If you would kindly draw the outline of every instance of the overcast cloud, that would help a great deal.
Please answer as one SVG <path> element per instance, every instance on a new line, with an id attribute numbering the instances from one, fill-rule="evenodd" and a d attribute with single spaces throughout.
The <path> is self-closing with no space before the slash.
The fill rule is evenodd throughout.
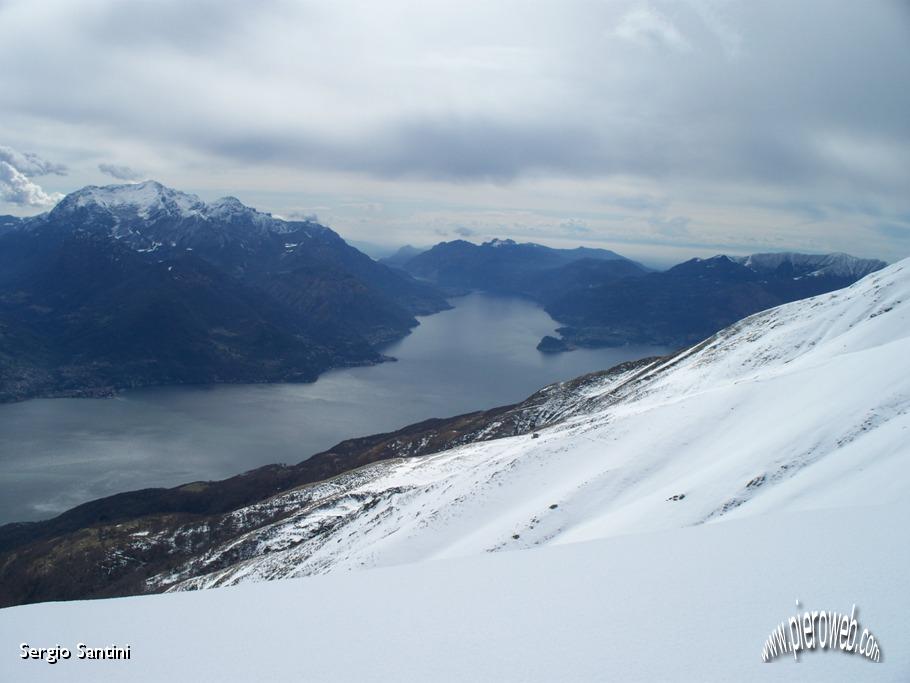
<path id="1" fill-rule="evenodd" d="M 230 2 L 13 0 L 0 5 L 0 60 L 16 67 L 0 70 L 0 107 L 6 144 L 15 150 L 32 150 L 71 169 L 66 177 L 47 175 L 43 183 L 56 193 L 106 181 L 103 174 L 127 180 L 143 175 L 211 197 L 228 193 L 279 215 L 314 212 L 346 236 L 372 242 L 427 244 L 459 227 L 479 238 L 498 236 L 566 244 L 605 245 L 632 255 L 659 258 L 768 249 L 841 250 L 893 260 L 910 254 L 910 9 L 901 0 L 871 2 L 690 0 L 686 2 L 565 0 L 557 3 L 445 1 Z M 0 160 L 32 182 L 22 160 L 13 163 L 0 148 Z M 6 189 L 3 201 L 18 203 Z"/>

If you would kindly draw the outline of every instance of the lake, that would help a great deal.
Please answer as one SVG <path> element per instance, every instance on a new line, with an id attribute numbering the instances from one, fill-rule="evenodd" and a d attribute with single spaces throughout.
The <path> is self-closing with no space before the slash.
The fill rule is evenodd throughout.
<path id="1" fill-rule="evenodd" d="M 0 523 L 48 518 L 87 500 L 127 490 L 223 478 L 272 462 L 296 463 L 347 438 L 390 431 L 430 417 L 444 417 L 519 401 L 546 384 L 602 369 L 630 359 L 666 353 L 664 348 L 630 347 L 578 351 L 545 356 L 534 348 L 542 336 L 553 333 L 556 323 L 537 305 L 520 299 L 474 294 L 452 300 L 454 309 L 423 318 L 412 334 L 382 350 L 399 362 L 330 371 L 311 384 L 229 385 L 135 389 L 109 399 L 39 399 L 0 407 Z"/>

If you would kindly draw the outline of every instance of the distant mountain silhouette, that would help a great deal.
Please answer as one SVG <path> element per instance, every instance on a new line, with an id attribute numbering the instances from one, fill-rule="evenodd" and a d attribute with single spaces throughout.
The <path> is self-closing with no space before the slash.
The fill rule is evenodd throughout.
<path id="1" fill-rule="evenodd" d="M 453 292 L 475 290 L 481 290 L 495 293 L 524 295 L 545 301 L 553 293 L 569 288 L 573 282 L 585 282 L 597 271 L 598 283 L 622 276 L 645 274 L 646 268 L 609 250 L 580 247 L 573 249 L 556 249 L 533 243 L 517 243 L 512 240 L 495 239 L 480 245 L 461 240 L 439 243 L 432 248 L 406 261 L 401 267 L 416 277 L 430 281 Z"/>
<path id="2" fill-rule="evenodd" d="M 739 319 L 770 307 L 842 288 L 885 266 L 883 261 L 856 258 L 846 255 L 759 254 L 736 259 L 721 255 L 707 259 L 692 259 L 665 271 L 574 289 L 546 302 L 546 310 L 556 319 L 566 325 L 558 330 L 568 346 L 593 346 L 635 344 L 654 344 L 679 347 L 698 342 Z"/>
<path id="3" fill-rule="evenodd" d="M 590 347 L 635 344 L 651 344 L 679 347 L 698 342 L 742 317 L 773 306 L 845 287 L 886 265 L 880 260 L 855 258 L 846 254 L 815 255 L 790 253 L 760 254 L 734 258 L 722 255 L 707 259 L 693 259 L 663 272 L 654 272 L 612 251 L 596 249 L 553 249 L 533 243 L 519 244 L 511 240 L 494 240 L 478 245 L 463 241 L 444 242 L 406 261 L 401 267 L 416 277 L 430 281 L 454 294 L 472 290 L 526 296 L 542 304 L 552 317 L 564 325 L 559 330 L 561 338 L 548 335 L 537 346 L 543 352 L 554 353 L 580 346 Z"/>

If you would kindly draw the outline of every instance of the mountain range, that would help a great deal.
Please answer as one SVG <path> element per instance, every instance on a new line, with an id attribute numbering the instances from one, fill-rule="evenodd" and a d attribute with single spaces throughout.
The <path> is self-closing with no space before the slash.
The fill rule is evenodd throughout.
<path id="1" fill-rule="evenodd" d="M 545 307 L 549 314 L 565 325 L 558 330 L 566 346 L 622 345 L 631 343 L 657 344 L 678 348 L 695 343 L 741 318 L 771 307 L 842 288 L 886 266 L 884 261 L 861 259 L 844 254 L 814 255 L 788 253 L 784 254 L 758 254 L 737 259 L 722 255 L 707 259 L 692 259 L 667 270 L 575 289 L 546 300 Z"/>
<path id="2" fill-rule="evenodd" d="M 540 303 L 561 325 L 558 337 L 546 336 L 537 347 L 546 352 L 564 351 L 579 346 L 588 347 L 645 344 L 678 348 L 700 341 L 744 316 L 778 305 L 844 287 L 887 265 L 881 261 L 840 254 L 816 255 L 792 253 L 756 254 L 745 257 L 718 256 L 708 259 L 696 258 L 659 273 L 608 250 L 586 249 L 558 250 L 531 243 L 521 245 L 511 240 L 494 240 L 478 245 L 460 240 L 440 243 L 427 251 L 408 257 L 409 252 L 398 253 L 390 263 L 454 293 L 475 290 L 528 297 Z"/>
<path id="3" fill-rule="evenodd" d="M 0 400 L 15 400 L 37 396 L 102 395 L 121 388 L 157 384 L 312 380 L 327 368 L 383 361 L 378 346 L 405 335 L 417 322 L 415 317 L 450 307 L 437 289 L 372 260 L 349 245 L 331 229 L 311 221 L 285 221 L 246 206 L 230 196 L 207 205 L 195 196 L 148 181 L 135 184 L 84 188 L 65 197 L 52 211 L 33 218 L 4 220 L 0 238 Z"/>
<path id="4" fill-rule="evenodd" d="M 498 239 L 478 245 L 462 240 L 441 243 L 426 251 L 405 247 L 383 264 L 347 244 L 338 234 L 312 220 L 287 221 L 256 210 L 229 196 L 207 204 L 197 197 L 148 180 L 141 183 L 84 188 L 66 196 L 50 212 L 32 218 L 0 217 L 0 402 L 43 396 L 100 396 L 128 387 L 188 383 L 310 381 L 329 368 L 382 362 L 381 345 L 405 335 L 417 322 L 416 317 L 449 308 L 445 297 L 478 290 L 533 299 L 561 324 L 558 337 L 545 336 L 537 347 L 543 351 L 563 351 L 579 346 L 646 344 L 677 348 L 698 342 L 737 319 L 772 306 L 844 287 L 886 264 L 845 255 L 761 254 L 740 258 L 693 259 L 660 273 L 606 249 L 562 249 Z"/>

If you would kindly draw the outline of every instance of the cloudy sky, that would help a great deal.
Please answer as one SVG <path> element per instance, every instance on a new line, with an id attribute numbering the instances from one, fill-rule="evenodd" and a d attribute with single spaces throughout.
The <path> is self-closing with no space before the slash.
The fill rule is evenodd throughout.
<path id="1" fill-rule="evenodd" d="M 505 237 L 562 245 L 604 246 L 659 264 L 691 256 L 771 250 L 842 251 L 894 260 L 910 255 L 910 8 L 905 0 L 834 1 L 638 0 L 435 0 L 231 1 L 0 0 L 0 213 L 37 214 L 77 187 L 152 178 L 210 199 L 226 194 L 285 217 L 313 214 L 351 240 L 385 244 L 431 244 L 443 239 Z"/>

